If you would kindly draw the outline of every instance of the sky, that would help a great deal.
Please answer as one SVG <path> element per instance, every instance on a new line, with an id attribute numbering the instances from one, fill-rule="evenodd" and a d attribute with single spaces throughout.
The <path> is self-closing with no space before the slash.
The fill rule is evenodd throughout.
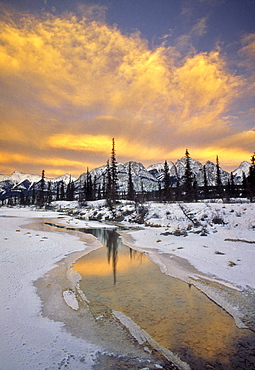
<path id="1" fill-rule="evenodd" d="M 187 147 L 191 157 L 203 163 L 208 160 L 215 162 L 218 155 L 222 169 L 232 171 L 243 161 L 249 161 L 255 149 L 255 0 L 44 0 L 0 0 L 0 174 L 9 174 L 16 170 L 40 175 L 43 168 L 47 177 L 56 177 L 67 172 L 77 176 L 89 169 L 105 165 L 111 154 L 112 138 L 115 138 L 116 159 L 121 162 L 138 161 L 146 166 L 166 161 L 175 161 L 184 156 Z"/>

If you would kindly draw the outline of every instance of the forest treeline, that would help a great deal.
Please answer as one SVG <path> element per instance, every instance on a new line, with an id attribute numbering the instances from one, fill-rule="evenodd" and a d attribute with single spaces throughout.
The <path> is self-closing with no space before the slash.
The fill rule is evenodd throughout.
<path id="1" fill-rule="evenodd" d="M 77 187 L 71 179 L 67 185 L 61 180 L 53 190 L 51 181 L 45 181 L 45 173 L 43 169 L 41 179 L 38 183 L 34 183 L 31 189 L 25 193 L 22 190 L 19 195 L 9 197 L 2 200 L 2 205 L 35 205 L 38 207 L 50 207 L 52 201 L 65 200 L 69 201 L 78 200 L 80 207 L 85 206 L 87 201 L 106 199 L 107 204 L 111 207 L 119 200 L 124 199 L 140 202 L 148 201 L 171 202 L 180 201 L 191 202 L 206 199 L 222 199 L 229 200 L 232 198 L 248 198 L 252 202 L 255 197 L 255 152 L 251 157 L 251 163 L 248 176 L 243 173 L 242 185 L 235 184 L 233 173 L 231 173 L 227 184 L 223 184 L 221 174 L 218 155 L 216 158 L 216 177 L 214 182 L 214 186 L 209 185 L 205 166 L 203 166 L 203 185 L 198 185 L 196 178 L 191 168 L 189 149 L 186 149 L 185 156 L 185 172 L 181 184 L 176 170 L 176 181 L 173 185 L 171 181 L 170 173 L 167 161 L 164 161 L 163 180 L 158 182 L 158 190 L 150 191 L 143 190 L 143 185 L 138 193 L 135 189 L 131 168 L 131 162 L 129 162 L 128 170 L 127 191 L 119 191 L 117 165 L 114 138 L 112 144 L 111 158 L 107 162 L 106 171 L 103 177 L 103 183 L 98 183 L 96 177 L 92 178 L 91 174 L 88 169 L 85 178 L 84 183 Z"/>

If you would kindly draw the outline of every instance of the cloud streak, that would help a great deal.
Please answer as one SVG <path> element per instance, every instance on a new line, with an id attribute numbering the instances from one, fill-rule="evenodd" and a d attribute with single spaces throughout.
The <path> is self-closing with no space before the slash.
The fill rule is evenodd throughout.
<path id="1" fill-rule="evenodd" d="M 78 175 L 86 169 L 105 164 L 111 149 L 111 138 L 115 136 L 118 161 L 138 160 L 146 164 L 166 160 L 174 160 L 183 155 L 185 148 L 189 147 L 192 156 L 199 160 L 214 159 L 218 151 L 232 147 L 230 165 L 234 165 L 242 160 L 249 159 L 253 134 L 246 135 L 228 119 L 230 107 L 235 103 L 245 82 L 243 78 L 230 72 L 224 58 L 218 49 L 207 53 L 195 53 L 182 56 L 177 46 L 168 47 L 163 44 L 151 51 L 146 41 L 141 38 L 138 32 L 125 36 L 115 27 L 109 27 L 102 20 L 92 21 L 90 16 L 94 12 L 84 8 L 82 18 L 68 12 L 60 16 L 46 15 L 41 16 L 12 14 L 5 13 L 1 21 L 0 51 L 1 105 L 1 146 L 6 149 L 0 155 L 2 164 L 1 172 L 11 172 L 19 162 L 21 171 L 30 160 L 39 174 L 43 167 L 48 174 L 53 176 L 59 173 L 65 163 L 72 173 Z M 254 50 L 254 34 L 244 40 L 243 53 L 251 55 Z M 202 35 L 206 29 L 205 19 L 200 19 L 190 34 Z M 246 140 L 238 141 L 238 135 Z M 214 157 L 206 157 L 206 152 Z"/>

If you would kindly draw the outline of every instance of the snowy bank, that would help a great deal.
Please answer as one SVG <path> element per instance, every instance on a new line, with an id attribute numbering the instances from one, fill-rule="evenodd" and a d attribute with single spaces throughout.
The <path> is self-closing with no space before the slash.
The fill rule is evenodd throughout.
<path id="1" fill-rule="evenodd" d="M 150 259 L 160 267 L 163 272 L 197 287 L 234 317 L 237 325 L 243 328 L 248 322 L 249 328 L 255 329 L 254 303 L 255 299 L 255 274 L 254 270 L 255 256 L 255 204 L 240 199 L 229 204 L 219 200 L 194 203 L 161 203 L 149 202 L 142 204 L 137 204 L 133 202 L 121 201 L 111 210 L 105 205 L 105 201 L 88 202 L 86 208 L 73 210 L 72 205 L 65 204 L 66 210 L 70 214 L 69 224 L 73 225 L 78 222 L 88 223 L 92 220 L 99 220 L 102 226 L 106 222 L 112 221 L 120 227 L 120 232 L 125 243 L 131 247 L 147 254 Z M 60 207 L 61 203 L 55 206 Z"/>
<path id="2" fill-rule="evenodd" d="M 49 270 L 62 258 L 75 250 L 84 251 L 86 245 L 76 237 L 64 234 L 35 231 L 24 228 L 30 219 L 56 217 L 56 212 L 41 212 L 24 209 L 12 209 L 0 208 L 0 220 L 1 256 L 0 260 L 1 282 L 1 301 L 0 312 L 2 325 L 0 338 L 1 356 L 1 369 L 56 369 L 69 363 L 73 368 L 84 369 L 84 363 L 89 370 L 92 366 L 95 355 L 100 348 L 85 341 L 76 338 L 63 329 L 63 323 L 53 321 L 41 316 L 41 302 L 32 283 Z"/>
<path id="3" fill-rule="evenodd" d="M 255 258 L 255 203 L 250 203 L 246 200 L 230 203 L 208 201 L 196 203 L 160 203 L 150 202 L 142 204 L 135 204 L 134 202 L 122 201 L 111 210 L 106 205 L 104 200 L 87 202 L 87 206 L 81 209 L 77 208 L 77 202 L 55 202 L 56 209 L 64 209 L 71 216 L 65 224 L 76 227 L 88 226 L 90 221 L 97 222 L 99 227 L 106 227 L 105 222 L 112 221 L 123 227 L 137 229 L 127 233 L 132 236 L 134 245 L 143 250 L 151 251 L 155 250 L 187 261 L 198 270 L 214 278 L 218 278 L 240 287 L 250 287 L 255 290 L 255 272 L 254 268 Z"/>
<path id="4" fill-rule="evenodd" d="M 0 368 L 4 370 L 23 369 L 92 369 L 95 364 L 104 370 L 111 362 L 120 365 L 121 361 L 152 368 L 163 368 L 165 362 L 161 355 L 146 351 L 147 346 L 138 346 L 127 330 L 123 330 L 123 326 L 110 312 L 105 316 L 104 307 L 100 317 L 104 317 L 104 325 L 97 321 L 92 309 L 88 307 L 86 300 L 77 286 L 80 277 L 71 267 L 75 260 L 92 250 L 99 247 L 100 243 L 91 235 L 75 232 L 72 228 L 81 227 L 98 227 L 97 223 L 88 221 L 78 220 L 57 212 L 32 210 L 21 208 L 4 208 L 0 209 L 0 237 L 1 243 L 0 255 L 1 285 L 0 292 L 2 299 L 0 311 L 2 325 L 0 338 L 1 354 L 1 361 Z M 69 230 L 48 226 L 53 224 L 71 226 Z"/>
<path id="5" fill-rule="evenodd" d="M 135 230 L 130 233 L 135 241 L 135 246 L 152 250 L 157 249 L 160 253 L 164 253 L 181 258 L 187 261 L 199 271 L 204 273 L 208 276 L 228 282 L 238 287 L 250 287 L 255 289 L 255 272 L 254 268 L 255 258 L 255 203 L 241 204 L 207 203 L 190 203 L 188 204 L 171 204 L 167 205 L 157 204 L 151 204 L 148 213 L 146 221 L 147 226 L 140 230 Z"/>

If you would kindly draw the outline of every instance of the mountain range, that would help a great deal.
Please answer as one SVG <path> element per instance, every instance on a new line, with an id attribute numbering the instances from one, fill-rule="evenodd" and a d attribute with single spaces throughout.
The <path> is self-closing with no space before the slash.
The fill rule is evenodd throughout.
<path id="1" fill-rule="evenodd" d="M 132 179 L 135 191 L 149 191 L 158 190 L 160 182 L 163 188 L 164 168 L 164 163 L 153 164 L 146 168 L 140 163 L 133 161 L 130 163 L 131 167 Z M 26 174 L 16 171 L 9 175 L 0 175 L 0 198 L 3 199 L 13 196 L 17 196 L 22 192 L 27 195 L 32 189 L 34 185 L 37 190 L 40 186 L 41 176 L 38 175 Z M 65 174 L 53 179 L 49 178 L 45 178 L 45 190 L 49 181 L 51 184 L 51 189 L 54 195 L 58 185 L 63 182 L 66 185 L 73 180 L 76 192 L 82 189 L 87 178 L 87 173 L 85 172 L 78 178 Z M 171 185 L 175 186 L 178 178 L 180 184 L 183 182 L 186 165 L 186 157 L 183 157 L 175 162 L 168 162 Z M 118 183 L 118 188 L 120 192 L 127 192 L 129 173 L 129 162 L 124 164 L 118 161 L 117 165 Z M 204 182 L 204 172 L 202 163 L 190 158 L 190 165 L 193 176 L 197 179 L 198 186 L 202 186 Z M 97 186 L 103 187 L 105 181 L 107 165 L 90 170 L 91 179 L 95 182 Z M 247 177 L 249 173 L 250 163 L 244 160 L 237 169 L 232 172 L 235 184 L 237 185 L 242 184 L 243 172 Z M 213 162 L 207 161 L 204 166 L 206 171 L 208 185 L 212 186 L 216 185 L 216 166 Z M 220 174 L 223 185 L 227 184 L 230 177 L 229 173 L 220 168 Z"/>

